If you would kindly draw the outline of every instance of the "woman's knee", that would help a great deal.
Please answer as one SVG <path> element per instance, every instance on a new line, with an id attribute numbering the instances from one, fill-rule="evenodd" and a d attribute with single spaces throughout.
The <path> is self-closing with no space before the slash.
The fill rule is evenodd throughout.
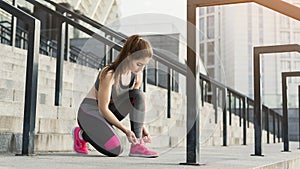
<path id="1" fill-rule="evenodd" d="M 129 94 L 131 98 L 140 99 L 140 100 L 144 100 L 145 97 L 144 92 L 140 91 L 142 90 L 136 89 L 132 89 L 134 90 L 130 90 Z"/>

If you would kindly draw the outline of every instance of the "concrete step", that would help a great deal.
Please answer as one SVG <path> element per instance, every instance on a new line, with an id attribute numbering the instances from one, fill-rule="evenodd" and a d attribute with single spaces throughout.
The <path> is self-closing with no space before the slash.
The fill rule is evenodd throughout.
<path id="1" fill-rule="evenodd" d="M 13 63 L 5 61 L 1 61 L 0 63 L 1 63 L 0 71 L 6 71 L 15 72 L 24 73 L 24 77 L 25 77 L 26 67 L 24 63 L 24 65 L 16 64 L 18 63 Z"/>
<path id="2" fill-rule="evenodd" d="M 23 116 L 24 112 L 24 104 L 22 104 L 19 102 L 2 101 L 0 103 L 0 112 L 1 116 L 14 116 L 18 117 Z"/>
<path id="3" fill-rule="evenodd" d="M 8 65 L 10 64 L 19 65 L 21 67 L 26 67 L 27 63 L 27 61 L 26 57 L 21 56 L 23 57 L 21 57 L 7 56 L 0 56 L 1 61 L 0 62 L 2 64 L 7 63 Z"/>
<path id="4" fill-rule="evenodd" d="M 35 134 L 35 140 L 34 151 L 37 152 L 41 152 L 48 151 L 46 152 L 57 151 L 72 151 L 73 142 L 72 135 L 70 134 Z M 22 134 L 20 133 L 0 133 L 0 140 L 1 144 L 0 148 L 0 152 L 7 152 L 20 153 L 22 148 Z"/>
<path id="5" fill-rule="evenodd" d="M 0 102 L 3 101 L 19 103 L 23 103 L 24 102 L 25 92 L 24 90 L 20 89 L 21 90 L 16 89 L 2 88 L 0 88 Z"/>
<path id="6" fill-rule="evenodd" d="M 7 116 L 1 115 L 0 118 L 0 133 L 22 133 L 23 131 L 23 117 L 11 116 Z"/>

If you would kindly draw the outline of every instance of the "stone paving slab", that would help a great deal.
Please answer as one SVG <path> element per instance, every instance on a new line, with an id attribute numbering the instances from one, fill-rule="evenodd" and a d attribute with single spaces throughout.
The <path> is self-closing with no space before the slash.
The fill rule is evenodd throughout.
<path id="1" fill-rule="evenodd" d="M 160 153 L 160 157 L 147 159 L 143 158 L 127 157 L 128 149 L 125 149 L 123 153 L 120 157 L 107 157 L 102 155 L 97 152 L 92 152 L 88 155 L 80 155 L 73 152 L 62 152 L 40 153 L 35 156 L 16 156 L 13 154 L 0 154 L 0 169 L 61 169 L 59 168 L 68 169 L 125 169 L 163 169 L 192 168 L 215 169 L 247 169 L 251 168 L 260 169 L 267 169 L 271 168 L 282 169 L 297 169 L 300 165 L 300 150 L 298 149 L 299 145 L 296 141 L 290 144 L 290 152 L 281 152 L 283 145 L 282 143 L 272 144 L 264 144 L 262 152 L 264 156 L 251 156 L 254 151 L 254 145 L 238 146 L 229 146 L 225 147 L 219 146 L 213 146 L 201 147 L 200 152 L 200 164 L 204 164 L 199 166 L 193 166 L 179 165 L 179 163 L 186 162 L 185 148 L 165 148 L 155 149 Z"/>

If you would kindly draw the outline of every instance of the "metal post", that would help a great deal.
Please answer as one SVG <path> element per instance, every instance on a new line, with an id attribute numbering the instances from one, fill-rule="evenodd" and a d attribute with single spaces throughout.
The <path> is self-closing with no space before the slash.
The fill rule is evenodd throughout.
<path id="1" fill-rule="evenodd" d="M 201 103 L 203 107 L 204 105 L 204 87 L 203 82 L 204 84 L 203 79 L 200 79 L 200 83 L 201 97 Z"/>
<path id="2" fill-rule="evenodd" d="M 241 128 L 242 124 L 242 110 L 241 103 L 242 99 L 239 97 L 238 96 L 239 106 L 239 110 L 238 108 L 239 114 L 239 125 Z"/>
<path id="3" fill-rule="evenodd" d="M 196 23 L 196 6 L 194 5 L 192 0 L 187 0 L 187 21 L 191 23 L 187 24 L 187 72 L 186 78 L 187 88 L 187 126 L 186 159 L 186 163 L 182 163 L 180 164 L 193 165 L 199 165 L 199 128 L 198 103 L 198 98 L 199 92 L 197 87 L 199 84 L 199 72 L 197 72 L 197 59 L 195 50 L 196 48 L 196 29 L 195 31 Z"/>
<path id="4" fill-rule="evenodd" d="M 276 143 L 276 129 L 275 125 L 276 127 L 275 122 L 275 113 L 276 112 L 272 111 L 272 115 L 273 119 L 272 117 L 273 121 L 273 143 Z"/>
<path id="5" fill-rule="evenodd" d="M 64 59 L 65 61 L 69 61 L 69 53 L 70 49 L 69 48 L 70 44 L 69 33 L 69 28 L 68 24 L 65 24 L 65 43 L 64 50 L 65 48 L 64 55 Z"/>
<path id="6" fill-rule="evenodd" d="M 226 90 L 224 87 L 222 90 L 222 103 L 224 107 L 223 108 L 223 146 L 227 146 L 227 115 L 226 100 Z"/>
<path id="7" fill-rule="evenodd" d="M 298 122 L 299 128 L 298 129 L 299 135 L 298 136 L 299 144 L 299 148 L 297 149 L 300 149 L 300 84 L 298 87 L 298 112 L 299 110 L 298 115 Z"/>
<path id="8" fill-rule="evenodd" d="M 281 131 L 280 124 L 280 117 L 281 116 L 277 115 L 277 134 L 278 142 L 280 142 L 280 136 L 281 138 L 280 131 Z"/>
<path id="9" fill-rule="evenodd" d="M 265 125 L 267 133 L 267 144 L 271 143 L 270 142 L 270 137 L 269 122 L 269 110 L 266 106 L 265 111 Z"/>
<path id="10" fill-rule="evenodd" d="M 262 131 L 261 122 L 262 124 L 261 117 L 261 102 L 260 79 L 260 61 L 258 49 L 254 48 L 254 90 L 254 130 L 255 140 L 254 144 L 255 148 L 255 151 L 253 155 L 258 156 L 262 156 L 262 139 L 261 134 L 262 136 Z"/>
<path id="11" fill-rule="evenodd" d="M 38 73 L 39 52 L 40 32 L 40 22 L 31 16 L 21 10 L 20 10 L 4 1 L 0 1 L 0 8 L 17 17 L 23 20 L 29 25 L 28 38 L 27 63 L 26 70 L 26 77 L 25 92 L 24 115 L 23 127 L 22 148 L 22 155 L 34 154 L 34 142 L 35 128 L 36 106 L 37 91 Z"/>
<path id="12" fill-rule="evenodd" d="M 249 119 L 250 121 L 249 114 L 250 109 L 249 111 L 250 108 L 249 101 L 247 98 L 247 112 L 246 110 L 247 114 L 247 126 L 249 129 Z"/>
<path id="13" fill-rule="evenodd" d="M 282 73 L 282 92 L 283 108 L 283 119 L 282 123 L 283 135 L 284 147 L 283 151 L 289 151 L 289 140 L 288 127 L 288 123 L 287 106 L 287 90 L 286 77 L 284 73 Z"/>
<path id="14" fill-rule="evenodd" d="M 59 33 L 57 37 L 57 49 L 56 68 L 56 74 L 55 93 L 55 106 L 60 106 L 62 103 L 62 95 L 63 77 L 63 69 L 65 46 L 65 29 L 64 22 L 59 18 L 57 18 L 58 33 Z"/>
<path id="15" fill-rule="evenodd" d="M 204 92 L 205 100 L 207 103 L 209 99 L 208 98 L 208 86 L 209 84 L 206 80 Z"/>
<path id="16" fill-rule="evenodd" d="M 218 121 L 217 120 L 218 112 L 218 108 L 217 104 L 218 106 L 217 95 L 217 89 L 215 84 L 210 85 L 212 86 L 212 102 L 215 112 L 215 123 L 216 125 Z"/>
<path id="17" fill-rule="evenodd" d="M 247 131 L 246 120 L 247 122 L 246 118 L 247 120 L 246 115 L 246 98 L 244 97 L 242 98 L 243 106 L 243 145 L 246 145 L 247 143 Z"/>
<path id="18" fill-rule="evenodd" d="M 171 77 L 172 79 L 171 74 L 171 70 L 172 69 L 168 68 L 167 84 L 167 118 L 171 118 Z"/>
<path id="19" fill-rule="evenodd" d="M 231 127 L 232 121 L 232 110 L 231 103 L 232 105 L 231 100 L 231 92 L 228 92 L 229 102 L 228 104 L 229 108 L 228 107 L 229 111 L 229 124 Z"/>
<path id="20" fill-rule="evenodd" d="M 40 23 L 37 19 L 35 21 L 29 24 L 28 25 L 29 29 L 28 40 L 27 63 L 26 72 L 26 83 L 24 113 L 23 132 L 22 149 L 22 155 L 34 154 L 34 141 L 35 129 L 36 109 L 37 87 L 38 71 L 39 53 Z"/>
<path id="21" fill-rule="evenodd" d="M 11 46 L 14 47 L 15 47 L 16 32 L 17 26 L 17 19 L 16 17 L 12 15 L 11 18 L 11 31 L 10 29 L 11 33 L 10 31 L 11 35 Z M 12 3 L 13 6 L 17 7 L 17 0 L 13 0 Z"/>

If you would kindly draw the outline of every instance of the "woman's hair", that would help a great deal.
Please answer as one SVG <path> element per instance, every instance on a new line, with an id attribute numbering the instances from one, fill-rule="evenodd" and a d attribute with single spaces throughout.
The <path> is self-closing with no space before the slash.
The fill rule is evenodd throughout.
<path id="1" fill-rule="evenodd" d="M 134 59 L 139 59 L 147 57 L 152 57 L 153 53 L 153 51 L 150 42 L 144 39 L 139 35 L 133 35 L 129 37 L 128 37 L 122 49 L 117 57 L 114 62 L 113 62 L 106 67 L 104 71 L 106 75 L 107 71 L 113 70 L 115 74 L 114 79 L 117 85 L 120 79 L 121 74 L 124 73 L 125 70 L 128 65 L 126 58 L 130 55 L 131 55 L 131 59 L 136 60 Z"/>

